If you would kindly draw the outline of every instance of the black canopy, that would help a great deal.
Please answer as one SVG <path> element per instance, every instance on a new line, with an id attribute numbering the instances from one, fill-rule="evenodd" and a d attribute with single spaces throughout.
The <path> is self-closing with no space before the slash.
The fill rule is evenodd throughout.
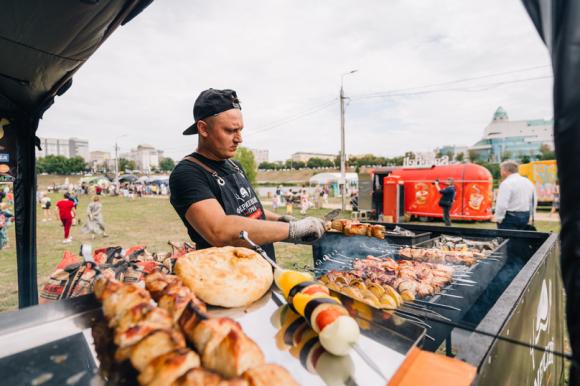
<path id="1" fill-rule="evenodd" d="M 0 117 L 10 119 L 9 130 L 16 134 L 17 177 L 14 184 L 16 224 L 16 240 L 18 267 L 19 306 L 23 307 L 37 303 L 36 236 L 35 194 L 36 190 L 35 161 L 35 133 L 43 113 L 54 101 L 55 96 L 61 95 L 72 85 L 72 76 L 117 27 L 129 21 L 150 4 L 153 0 L 0 0 Z"/>
<path id="2" fill-rule="evenodd" d="M 578 365 L 578 356 L 580 352 L 580 87 L 580 2 L 561 0 L 523 0 L 524 4 L 538 31 L 550 52 L 554 75 L 554 138 L 561 192 L 560 214 L 562 226 L 560 235 L 562 248 L 561 263 L 562 271 L 567 297 L 566 313 L 571 345 L 576 362 L 572 364 L 570 380 L 570 384 L 580 385 L 580 369 Z"/>

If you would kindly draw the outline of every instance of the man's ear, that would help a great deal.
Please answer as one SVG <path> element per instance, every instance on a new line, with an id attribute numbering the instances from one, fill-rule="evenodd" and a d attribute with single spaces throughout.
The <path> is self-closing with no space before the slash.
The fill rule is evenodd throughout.
<path id="1" fill-rule="evenodd" d="M 208 134 L 208 126 L 206 122 L 202 120 L 201 120 L 197 122 L 198 135 L 203 136 L 201 137 L 207 138 Z"/>

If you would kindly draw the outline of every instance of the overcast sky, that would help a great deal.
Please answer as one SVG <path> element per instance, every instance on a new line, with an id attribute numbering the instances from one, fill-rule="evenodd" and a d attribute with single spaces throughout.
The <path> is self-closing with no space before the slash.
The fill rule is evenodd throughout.
<path id="1" fill-rule="evenodd" d="M 75 75 L 72 88 L 47 111 L 38 131 L 39 137 L 79 137 L 89 139 L 90 150 L 112 151 L 117 136 L 122 152 L 141 143 L 152 144 L 177 160 L 192 151 L 197 143 L 196 136 L 184 137 L 180 134 L 192 121 L 192 105 L 199 92 L 209 87 L 235 89 L 242 102 L 245 124 L 244 146 L 270 150 L 270 160 L 283 160 L 296 151 L 337 153 L 340 147 L 339 93 L 341 74 L 352 69 L 359 71 L 344 78 L 345 94 L 352 98 L 346 110 L 347 154 L 373 153 L 385 156 L 401 155 L 407 150 L 424 151 L 446 144 L 471 145 L 479 139 L 497 107 L 503 105 L 511 119 L 552 118 L 549 56 L 519 0 L 493 0 L 483 1 L 443 0 L 424 2 L 390 0 L 325 0 L 313 1 L 267 0 L 239 1 L 157 0 L 138 17 L 115 33 Z M 467 78 L 479 79 L 457 82 Z"/>

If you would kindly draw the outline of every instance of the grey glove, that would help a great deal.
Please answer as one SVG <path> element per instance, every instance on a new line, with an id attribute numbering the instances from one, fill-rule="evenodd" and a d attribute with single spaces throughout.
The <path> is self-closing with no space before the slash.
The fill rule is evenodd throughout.
<path id="1" fill-rule="evenodd" d="M 283 215 L 279 217 L 277 221 L 288 223 L 292 222 L 293 221 L 297 221 L 297 218 L 293 217 L 295 216 L 287 215 Z"/>
<path id="2" fill-rule="evenodd" d="M 289 236 L 288 240 L 298 242 L 309 242 L 314 241 L 322 237 L 325 232 L 325 225 L 323 220 L 315 217 L 307 217 L 300 220 L 293 221 L 289 223 Z"/>

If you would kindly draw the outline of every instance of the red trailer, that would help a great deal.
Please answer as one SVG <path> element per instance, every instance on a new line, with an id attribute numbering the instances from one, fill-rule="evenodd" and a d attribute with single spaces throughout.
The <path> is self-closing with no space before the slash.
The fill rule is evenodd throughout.
<path id="1" fill-rule="evenodd" d="M 399 168 L 377 169 L 373 171 L 373 212 L 395 222 L 404 214 L 420 218 L 442 218 L 442 210 L 438 204 L 440 195 L 433 183 L 438 178 L 442 188 L 446 186 L 446 181 L 449 177 L 454 179 L 457 191 L 455 200 L 450 212 L 452 219 L 482 221 L 491 220 L 493 199 L 492 190 L 492 175 L 485 167 L 471 163 L 440 166 L 435 166 L 420 168 Z"/>

